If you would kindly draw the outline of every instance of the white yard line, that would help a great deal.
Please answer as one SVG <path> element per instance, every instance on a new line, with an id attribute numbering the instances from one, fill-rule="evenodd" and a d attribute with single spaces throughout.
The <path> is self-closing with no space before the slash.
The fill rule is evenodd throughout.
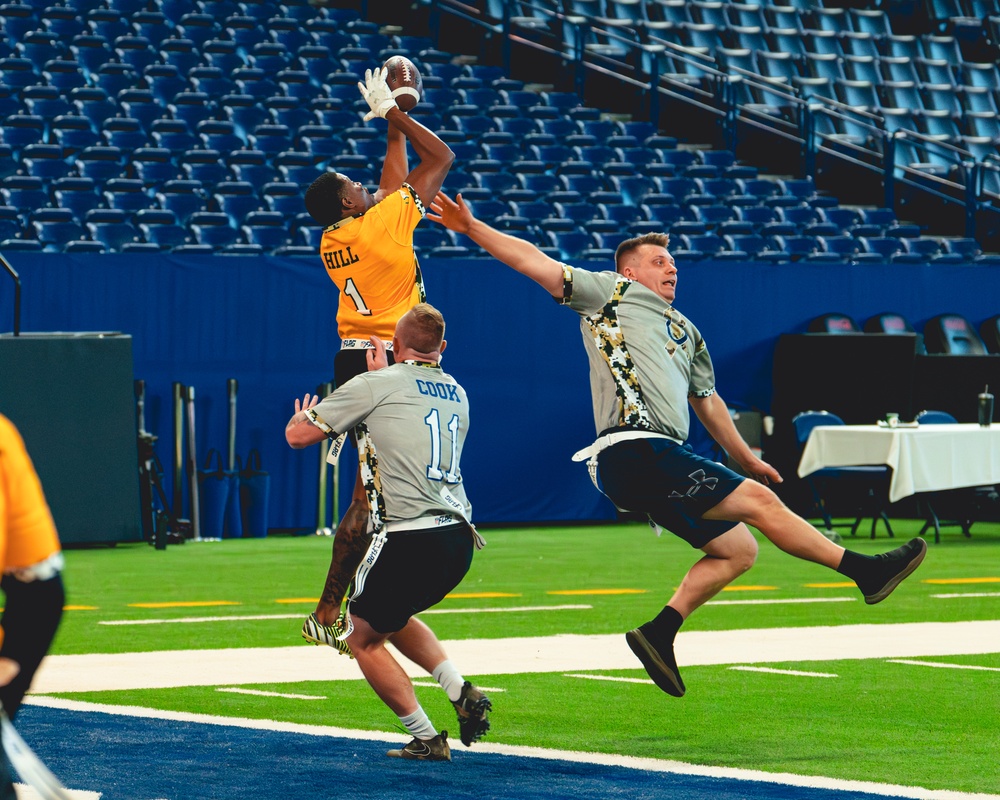
<path id="1" fill-rule="evenodd" d="M 610 754 L 589 753 L 478 742 L 475 747 L 477 752 L 572 762 L 663 773 L 760 782 L 798 787 L 827 789 L 845 792 L 855 792 L 917 800 L 1000 800 L 1000 795 L 929 789 L 898 785 L 732 768 L 702 766 L 675 761 Z M 139 718 L 168 720 L 321 736 L 398 743 L 401 737 L 400 733 L 387 733 L 262 720 L 253 720 L 131 707 L 84 703 L 65 699 L 36 697 L 25 701 L 33 705 L 74 711 L 107 713 Z"/>
<path id="2" fill-rule="evenodd" d="M 286 647 L 164 651 L 139 653 L 48 656 L 43 662 L 32 686 L 34 693 L 98 691 L 191 686 L 273 684 L 363 679 L 355 662 L 326 647 L 298 645 Z M 912 623 L 680 632 L 676 644 L 676 656 L 681 666 L 753 664 L 851 659 L 912 658 L 1000 652 L 1000 620 L 941 623 Z M 444 641 L 445 651 L 467 676 L 620 670 L 640 668 L 622 634 L 611 634 Z M 400 660 L 410 677 L 427 675 L 418 667 L 401 656 Z"/>
<path id="3" fill-rule="evenodd" d="M 756 599 L 734 600 L 718 600 L 708 601 L 705 605 L 758 605 L 781 604 L 799 604 L 822 603 L 856 602 L 856 598 L 850 597 L 835 597 L 833 598 L 799 598 L 777 599 Z"/>
<path id="4" fill-rule="evenodd" d="M 312 695 L 276 692 L 256 690 L 234 687 L 220 687 L 215 690 L 218 692 L 239 694 L 266 697 L 273 697 L 289 699 L 298 699 L 310 701 L 317 700 L 327 700 L 328 698 L 322 695 Z"/>
<path id="5" fill-rule="evenodd" d="M 962 592 L 958 593 L 934 594 L 930 597 L 941 599 L 972 598 L 1000 597 L 1000 592 Z"/>
<path id="6" fill-rule="evenodd" d="M 131 620 L 110 620 L 98 621 L 98 625 L 117 626 L 205 623 L 247 621 L 304 619 L 306 614 L 290 614 L 238 615 L 143 619 Z M 484 608 L 462 608 L 432 609 L 421 612 L 421 616 L 429 614 L 455 614 L 529 612 L 537 612 L 571 610 L 589 610 L 593 606 L 585 604 L 562 604 L 554 605 Z"/>
<path id="7" fill-rule="evenodd" d="M 653 681 L 648 679 L 634 678 L 593 674 L 564 673 L 564 677 L 615 682 L 655 685 Z"/>
<path id="8" fill-rule="evenodd" d="M 729 667 L 730 670 L 754 672 L 766 673 L 791 676 L 826 678 L 838 678 L 838 674 L 805 671 L 801 671 L 751 666 L 738 665 Z"/>
<path id="9" fill-rule="evenodd" d="M 910 665 L 931 667 L 935 668 L 958 669 L 986 671 L 995 671 L 1000 672 L 1000 668 L 976 665 L 968 665 L 960 664 L 903 659 L 887 659 L 891 663 L 896 663 Z"/>

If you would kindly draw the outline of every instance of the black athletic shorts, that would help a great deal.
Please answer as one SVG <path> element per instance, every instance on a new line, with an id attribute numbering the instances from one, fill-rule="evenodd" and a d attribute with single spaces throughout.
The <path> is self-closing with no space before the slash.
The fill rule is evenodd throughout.
<path id="1" fill-rule="evenodd" d="M 620 442 L 605 449 L 598 455 L 599 475 L 602 490 L 620 509 L 647 513 L 652 521 L 675 534 L 696 548 L 702 548 L 710 541 L 735 527 L 737 522 L 701 519 L 704 513 L 715 506 L 739 486 L 745 478 L 717 462 L 696 455 L 689 446 L 676 443 L 667 439 L 645 438 Z"/>
<path id="2" fill-rule="evenodd" d="M 362 618 L 377 632 L 387 634 L 401 630 L 412 616 L 437 604 L 461 582 L 471 566 L 474 547 L 472 532 L 466 524 L 460 523 L 441 528 L 390 532 L 376 560 L 363 577 L 362 591 L 349 605 L 350 615 Z M 366 565 L 363 561 L 355 580 L 357 584 Z"/>
<path id="3" fill-rule="evenodd" d="M 341 386 L 354 376 L 367 372 L 367 355 L 368 349 L 358 349 L 350 348 L 337 351 L 334 361 L 334 388 Z M 393 364 L 394 360 L 392 352 L 387 349 L 386 353 L 389 366 Z"/>
<path id="4" fill-rule="evenodd" d="M 349 348 L 337 351 L 334 361 L 334 388 L 341 386 L 355 376 L 367 372 L 367 356 L 368 348 L 362 349 Z M 393 352 L 386 350 L 388 365 L 394 364 Z M 351 441 L 356 445 L 357 439 L 353 428 L 349 433 Z"/>

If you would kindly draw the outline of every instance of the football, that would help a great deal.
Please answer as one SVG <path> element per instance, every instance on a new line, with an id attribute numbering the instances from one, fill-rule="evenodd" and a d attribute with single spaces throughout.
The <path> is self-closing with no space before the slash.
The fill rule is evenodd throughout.
<path id="1" fill-rule="evenodd" d="M 406 57 L 397 55 L 389 58 L 383 65 L 387 70 L 386 81 L 400 110 L 407 112 L 411 110 L 419 103 L 422 90 L 422 77 L 413 62 Z"/>

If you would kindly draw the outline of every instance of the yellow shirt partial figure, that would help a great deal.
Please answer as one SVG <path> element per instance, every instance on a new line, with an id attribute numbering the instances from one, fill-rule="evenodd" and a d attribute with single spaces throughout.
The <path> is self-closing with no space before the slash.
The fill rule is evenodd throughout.
<path id="1" fill-rule="evenodd" d="M 337 316 L 338 330 L 341 340 L 362 340 L 367 344 L 371 334 L 391 342 L 398 319 L 415 305 L 425 299 L 423 283 L 413 246 L 413 231 L 426 212 L 413 188 L 404 183 L 402 187 L 386 197 L 360 216 L 339 221 L 324 230 L 320 246 L 320 255 L 329 275 L 341 293 Z"/>
<path id="2" fill-rule="evenodd" d="M 19 432 L 11 421 L 0 413 L 0 570 L 7 572 L 38 564 L 61 551 L 55 525 L 38 477 Z"/>

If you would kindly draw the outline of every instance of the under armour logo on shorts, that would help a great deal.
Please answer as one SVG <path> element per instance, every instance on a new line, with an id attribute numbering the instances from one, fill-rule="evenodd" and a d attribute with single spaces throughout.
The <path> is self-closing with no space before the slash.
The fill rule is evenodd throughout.
<path id="1" fill-rule="evenodd" d="M 670 497 L 682 498 L 695 496 L 703 486 L 707 491 L 711 491 L 715 489 L 718 483 L 718 478 L 714 477 L 706 477 L 706 473 L 703 469 L 699 469 L 687 476 L 692 479 L 693 484 L 685 493 L 681 494 L 675 490 L 671 492 Z"/>

